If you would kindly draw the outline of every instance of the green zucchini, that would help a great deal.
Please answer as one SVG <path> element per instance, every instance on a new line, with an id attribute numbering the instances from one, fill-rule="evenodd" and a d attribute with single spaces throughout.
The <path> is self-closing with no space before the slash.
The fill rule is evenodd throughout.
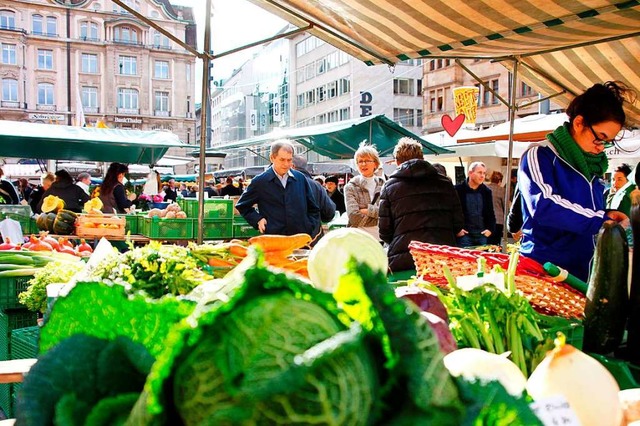
<path id="1" fill-rule="evenodd" d="M 632 195 L 633 201 L 630 213 L 630 219 L 633 235 L 634 251 L 634 255 L 632 259 L 632 275 L 630 293 L 629 312 L 627 342 L 627 350 L 625 358 L 637 365 L 640 365 L 640 209 L 639 200 Z"/>
<path id="2" fill-rule="evenodd" d="M 628 292 L 628 245 L 625 232 L 620 225 L 610 222 L 605 222 L 599 232 L 587 293 L 587 298 L 585 310 L 583 351 L 601 354 L 610 354 L 620 346 L 624 332 L 627 317 L 629 297 Z"/>

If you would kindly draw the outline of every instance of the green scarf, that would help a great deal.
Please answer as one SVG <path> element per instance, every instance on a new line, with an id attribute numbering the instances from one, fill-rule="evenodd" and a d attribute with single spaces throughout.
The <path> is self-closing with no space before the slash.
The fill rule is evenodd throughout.
<path id="1" fill-rule="evenodd" d="M 594 176 L 602 177 L 608 168 L 608 160 L 604 152 L 597 154 L 588 153 L 582 150 L 570 134 L 569 129 L 569 123 L 565 123 L 564 125 L 557 128 L 554 132 L 547 135 L 547 139 L 551 142 L 556 149 L 560 157 L 577 170 L 589 180 Z"/>

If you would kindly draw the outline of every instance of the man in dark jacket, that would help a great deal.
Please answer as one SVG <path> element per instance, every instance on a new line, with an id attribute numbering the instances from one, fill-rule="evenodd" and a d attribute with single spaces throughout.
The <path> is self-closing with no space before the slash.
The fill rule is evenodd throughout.
<path id="1" fill-rule="evenodd" d="M 333 175 L 325 178 L 325 187 L 330 199 L 334 202 L 337 212 L 338 210 L 341 216 L 346 210 L 344 194 L 338 189 L 339 180 L 337 176 Z"/>
<path id="2" fill-rule="evenodd" d="M 412 240 L 423 242 L 446 245 L 455 245 L 457 233 L 463 228 L 463 217 L 461 205 L 452 183 L 447 177 L 443 176 L 428 162 L 423 159 L 422 145 L 413 139 L 406 137 L 399 140 L 394 150 L 394 156 L 399 167 L 384 184 L 381 192 L 379 210 L 379 233 L 381 240 L 389 244 L 388 250 L 389 266 L 393 272 L 415 269 L 414 263 L 408 247 Z"/>
<path id="3" fill-rule="evenodd" d="M 236 207 L 247 222 L 262 233 L 267 234 L 293 235 L 299 233 L 306 233 L 315 238 L 314 230 L 318 229 L 319 213 L 319 207 L 309 183 L 303 174 L 291 169 L 293 154 L 293 145 L 288 140 L 280 140 L 273 143 L 271 147 L 270 159 L 273 164 L 267 170 L 252 179 L 250 184 L 238 201 Z"/>
<path id="4" fill-rule="evenodd" d="M 486 166 L 480 162 L 472 162 L 468 169 L 468 177 L 466 181 L 456 186 L 455 188 L 457 192 L 462 206 L 464 217 L 464 226 L 458 235 L 458 245 L 461 247 L 468 247 L 486 245 L 488 237 L 494 232 L 496 221 L 493 206 L 492 192 L 484 183 L 486 172 Z"/>
<path id="5" fill-rule="evenodd" d="M 320 209 L 319 216 L 318 229 L 315 230 L 314 235 L 323 234 L 321 226 L 321 222 L 327 223 L 334 219 L 335 215 L 336 207 L 335 203 L 330 199 L 325 189 L 317 180 L 313 179 L 309 172 L 307 170 L 307 160 L 301 156 L 297 155 L 293 157 L 293 169 L 303 174 L 309 183 L 316 200 Z"/>

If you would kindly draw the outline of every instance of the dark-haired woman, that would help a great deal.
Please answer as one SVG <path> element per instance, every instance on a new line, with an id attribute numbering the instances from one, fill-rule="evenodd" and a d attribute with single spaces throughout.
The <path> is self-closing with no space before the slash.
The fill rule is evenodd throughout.
<path id="1" fill-rule="evenodd" d="M 518 182 L 522 196 L 523 225 L 522 230 L 521 253 L 541 263 L 549 261 L 565 269 L 582 280 L 587 280 L 595 245 L 595 236 L 604 222 L 608 220 L 619 222 L 627 220 L 627 215 L 617 211 L 605 211 L 604 188 L 602 177 L 608 166 L 608 161 L 604 153 L 605 145 L 613 142 L 625 123 L 626 117 L 623 108 L 624 101 L 630 101 L 633 93 L 621 83 L 608 82 L 594 85 L 572 101 L 566 111 L 570 120 L 548 135 L 546 142 L 532 147 L 523 155 L 518 175 Z"/>
<path id="2" fill-rule="evenodd" d="M 75 184 L 71 175 L 66 170 L 62 169 L 55 172 L 55 180 L 47 190 L 42 195 L 42 197 L 38 204 L 37 210 L 41 211 L 43 201 L 47 196 L 52 195 L 61 198 L 64 202 L 64 209 L 78 213 L 82 212 L 83 204 L 89 200 L 89 195 L 85 193 L 82 189 Z"/>
<path id="3" fill-rule="evenodd" d="M 100 187 L 100 193 L 99 197 L 103 204 L 102 211 L 106 213 L 126 213 L 133 203 L 127 196 L 124 186 L 124 182 L 125 176 L 128 172 L 128 166 L 124 164 L 114 162 L 110 165 L 103 181 Z"/>
<path id="4" fill-rule="evenodd" d="M 631 192 L 637 188 L 628 178 L 631 173 L 631 167 L 627 164 L 622 164 L 615 170 L 611 187 L 609 191 L 605 194 L 606 204 L 606 208 L 610 210 L 617 210 L 629 216 L 631 207 Z"/>

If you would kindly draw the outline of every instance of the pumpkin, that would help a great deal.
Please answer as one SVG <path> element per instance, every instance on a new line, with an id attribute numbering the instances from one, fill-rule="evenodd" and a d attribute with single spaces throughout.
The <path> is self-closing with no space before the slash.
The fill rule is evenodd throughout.
<path id="1" fill-rule="evenodd" d="M 57 214 L 54 221 L 53 228 L 53 233 L 61 235 L 66 235 L 73 234 L 75 230 L 75 225 L 77 214 L 71 211 L 67 210 L 60 210 Z"/>
<path id="2" fill-rule="evenodd" d="M 91 199 L 84 204 L 83 209 L 85 212 L 91 214 L 91 213 L 100 212 L 100 214 L 102 214 L 101 210 L 103 206 L 103 203 L 100 198 L 96 197 Z"/>
<path id="3" fill-rule="evenodd" d="M 53 232 L 53 227 L 56 216 L 56 213 L 43 213 L 38 216 L 36 223 L 39 230 Z"/>
<path id="4" fill-rule="evenodd" d="M 56 196 L 52 195 L 48 195 L 48 196 L 44 198 L 41 209 L 43 213 L 56 212 L 64 208 L 65 203 L 62 199 Z"/>

